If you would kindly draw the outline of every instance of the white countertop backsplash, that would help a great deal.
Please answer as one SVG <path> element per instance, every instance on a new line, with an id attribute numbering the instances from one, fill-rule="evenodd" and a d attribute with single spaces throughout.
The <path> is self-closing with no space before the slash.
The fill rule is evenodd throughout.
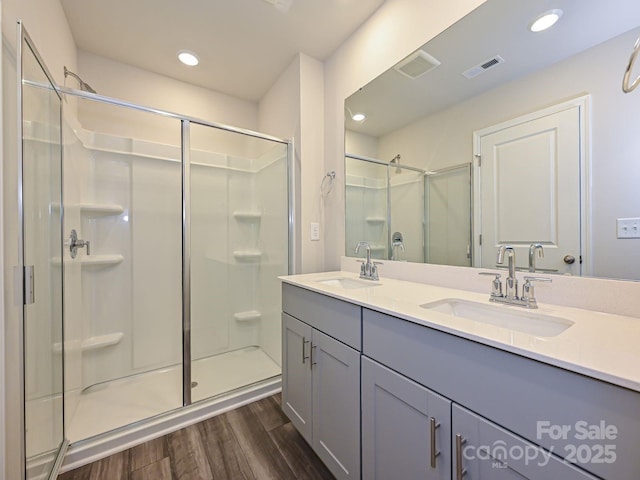
<path id="1" fill-rule="evenodd" d="M 564 275 L 547 275 L 536 273 L 535 276 L 546 276 L 552 279 L 552 283 L 535 283 L 535 296 L 538 302 L 567 306 L 607 313 L 635 317 L 640 321 L 640 282 Z M 382 260 L 378 269 L 380 278 L 389 278 L 477 292 L 490 294 L 492 277 L 478 275 L 478 272 L 493 272 L 501 274 L 503 282 L 507 272 L 503 270 L 486 269 Z M 360 273 L 360 264 L 355 258 L 342 256 L 340 267 L 342 271 Z M 531 275 L 527 272 L 517 272 L 519 288 L 524 284 L 524 275 Z"/>
<path id="2" fill-rule="evenodd" d="M 536 295 L 540 308 L 532 312 L 565 318 L 575 323 L 557 336 L 543 337 L 427 310 L 419 305 L 447 298 L 457 298 L 488 304 L 491 278 L 477 275 L 478 270 L 461 267 L 413 264 L 387 261 L 380 265 L 380 285 L 358 289 L 346 289 L 319 283 L 318 280 L 341 277 L 358 278 L 360 264 L 351 258 L 342 257 L 342 271 L 307 274 L 280 277 L 286 282 L 445 332 L 640 392 L 640 284 L 618 281 L 580 278 L 573 282 L 554 276 L 552 284 L 536 284 Z"/>

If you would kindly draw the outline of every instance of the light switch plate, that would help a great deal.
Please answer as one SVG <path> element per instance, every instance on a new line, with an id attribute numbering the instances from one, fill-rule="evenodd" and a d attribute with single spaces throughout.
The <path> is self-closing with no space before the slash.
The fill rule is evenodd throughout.
<path id="1" fill-rule="evenodd" d="M 310 233 L 311 241 L 319 241 L 320 239 L 320 224 L 316 222 L 312 222 L 311 225 L 311 229 Z"/>
<path id="2" fill-rule="evenodd" d="M 633 218 L 617 218 L 617 238 L 640 238 L 640 217 Z"/>

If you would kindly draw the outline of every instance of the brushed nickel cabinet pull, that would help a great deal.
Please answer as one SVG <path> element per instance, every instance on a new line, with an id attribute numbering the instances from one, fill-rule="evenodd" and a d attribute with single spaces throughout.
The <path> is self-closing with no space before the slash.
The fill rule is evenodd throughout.
<path id="1" fill-rule="evenodd" d="M 313 354 L 315 350 L 317 347 L 317 345 L 315 345 L 311 344 L 311 348 L 310 357 L 311 361 L 310 364 L 310 368 L 313 369 L 313 366 L 317 364 L 317 363 L 318 362 L 313 360 L 314 356 Z"/>
<path id="2" fill-rule="evenodd" d="M 305 364 L 306 359 L 308 359 L 310 357 L 305 355 L 305 345 L 311 342 L 307 341 L 305 336 L 303 336 L 302 339 L 302 363 Z"/>
<path id="3" fill-rule="evenodd" d="M 468 472 L 464 469 L 462 463 L 463 459 L 462 450 L 462 446 L 466 443 L 466 439 L 463 438 L 461 434 L 456 434 L 456 480 L 462 480 L 463 476 Z"/>
<path id="4" fill-rule="evenodd" d="M 440 455 L 440 451 L 436 449 L 436 429 L 440 427 L 440 423 L 437 423 L 435 418 L 431 416 L 430 421 L 430 444 L 431 442 L 430 460 L 431 468 L 436 469 L 436 457 Z"/>

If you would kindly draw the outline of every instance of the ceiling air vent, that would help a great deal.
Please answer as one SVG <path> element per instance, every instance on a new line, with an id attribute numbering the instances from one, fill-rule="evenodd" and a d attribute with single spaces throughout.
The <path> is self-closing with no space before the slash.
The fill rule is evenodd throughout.
<path id="1" fill-rule="evenodd" d="M 440 65 L 439 61 L 427 53 L 421 50 L 418 50 L 401 61 L 393 67 L 398 72 L 412 79 L 416 79 L 424 74 Z"/>
<path id="2" fill-rule="evenodd" d="M 500 64 L 504 63 L 505 61 L 501 56 L 496 55 L 469 69 L 462 73 L 462 75 L 469 79 L 473 78 Z"/>

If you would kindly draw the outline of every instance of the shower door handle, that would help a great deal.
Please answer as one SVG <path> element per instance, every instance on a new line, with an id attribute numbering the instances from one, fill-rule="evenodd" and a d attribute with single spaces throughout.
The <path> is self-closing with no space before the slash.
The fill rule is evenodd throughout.
<path id="1" fill-rule="evenodd" d="M 86 248 L 86 253 L 88 257 L 90 254 L 90 241 L 86 241 L 84 240 L 78 239 L 77 231 L 74 229 L 72 229 L 68 242 L 70 251 L 71 258 L 75 258 L 77 256 L 77 252 L 78 248 Z"/>

